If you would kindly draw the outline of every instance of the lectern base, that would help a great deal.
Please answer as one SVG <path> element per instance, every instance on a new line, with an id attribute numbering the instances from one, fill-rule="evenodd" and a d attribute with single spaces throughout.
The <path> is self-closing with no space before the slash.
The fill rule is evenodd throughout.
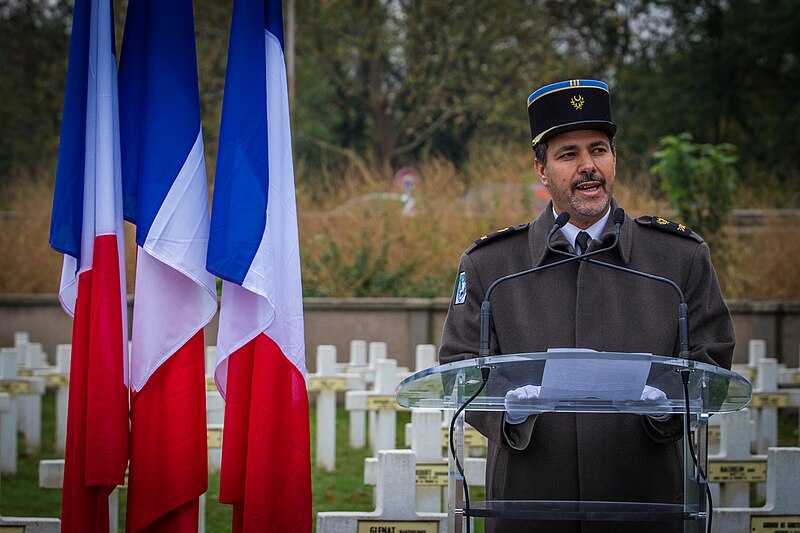
<path id="1" fill-rule="evenodd" d="M 559 501 L 493 500 L 472 502 L 469 511 L 471 517 L 542 520 L 601 521 L 643 521 L 700 520 L 705 518 L 705 513 L 695 512 L 687 512 L 684 504 L 671 504 L 593 501 Z M 455 511 L 464 516 L 464 509 Z"/>

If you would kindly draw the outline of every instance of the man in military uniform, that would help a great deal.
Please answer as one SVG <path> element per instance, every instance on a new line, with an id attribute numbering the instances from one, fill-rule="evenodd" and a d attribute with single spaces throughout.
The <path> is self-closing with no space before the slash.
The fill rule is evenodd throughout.
<path id="1" fill-rule="evenodd" d="M 480 306 L 489 285 L 500 277 L 564 259 L 547 248 L 547 238 L 558 214 L 569 213 L 569 223 L 552 236 L 551 246 L 568 253 L 587 253 L 610 245 L 614 238 L 613 212 L 619 207 L 613 196 L 616 152 L 608 86 L 595 80 L 575 80 L 548 85 L 530 95 L 528 104 L 536 171 L 553 200 L 535 220 L 477 240 L 462 256 L 454 294 L 444 327 L 439 355 L 442 363 L 478 356 Z M 466 420 L 489 438 L 486 480 L 487 498 L 505 500 L 572 500 L 683 503 L 682 416 L 657 418 L 628 414 L 546 413 L 514 419 L 504 412 L 469 412 Z M 671 286 L 583 261 L 575 261 L 501 283 L 491 294 L 493 317 L 491 349 L 494 354 L 537 352 L 560 347 L 678 356 L 678 298 Z M 681 287 L 688 305 L 690 352 L 693 359 L 730 368 L 735 340 L 730 314 L 722 298 L 707 246 L 701 237 L 684 226 L 656 217 L 624 217 L 617 248 L 595 256 L 610 263 L 668 278 Z M 486 532 L 684 531 L 682 522 L 625 523 L 486 519 Z"/>

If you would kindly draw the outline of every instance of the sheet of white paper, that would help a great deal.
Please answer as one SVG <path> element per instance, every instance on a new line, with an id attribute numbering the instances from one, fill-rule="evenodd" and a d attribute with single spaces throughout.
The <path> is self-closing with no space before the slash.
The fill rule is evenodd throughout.
<path id="1" fill-rule="evenodd" d="M 595 398 L 605 400 L 640 400 L 651 366 L 649 361 L 597 359 L 552 358 L 546 361 L 539 398 L 561 400 L 572 399 Z"/>

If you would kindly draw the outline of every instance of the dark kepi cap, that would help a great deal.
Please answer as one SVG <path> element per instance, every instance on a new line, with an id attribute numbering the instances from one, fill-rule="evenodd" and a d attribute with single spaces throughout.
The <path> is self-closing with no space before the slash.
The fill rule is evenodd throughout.
<path id="1" fill-rule="evenodd" d="M 552 136 L 564 132 L 585 129 L 594 129 L 604 131 L 612 138 L 618 129 L 612 121 L 609 89 L 607 84 L 593 80 L 568 80 L 544 86 L 531 94 L 528 99 L 528 110 L 533 147 Z"/>

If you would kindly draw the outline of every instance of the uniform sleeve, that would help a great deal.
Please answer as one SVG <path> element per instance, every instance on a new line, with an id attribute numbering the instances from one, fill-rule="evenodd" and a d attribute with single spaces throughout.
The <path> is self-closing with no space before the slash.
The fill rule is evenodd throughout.
<path id="1" fill-rule="evenodd" d="M 477 271 L 470 256 L 466 253 L 462 255 L 453 293 L 444 325 L 439 352 L 439 359 L 441 364 L 477 357 L 480 339 L 480 308 L 485 292 L 480 283 Z"/>
<path id="2" fill-rule="evenodd" d="M 729 310 L 723 299 L 715 271 L 711 262 L 709 249 L 706 243 L 702 242 L 696 248 L 685 291 L 685 297 L 688 305 L 689 345 L 692 359 L 714 364 L 727 369 L 731 369 L 735 339 L 733 324 Z"/>
<path id="3" fill-rule="evenodd" d="M 462 256 L 447 316 L 445 320 L 439 351 L 439 360 L 441 364 L 477 357 L 480 344 L 480 309 L 485 293 L 475 265 L 470 255 L 465 253 Z M 526 423 L 505 429 L 504 412 L 474 411 L 467 411 L 466 421 L 489 439 L 511 449 L 520 450 L 525 448 L 530 440 L 535 416 L 531 416 Z M 493 327 L 491 345 L 493 353 L 499 353 L 496 334 Z M 460 286 L 465 282 L 465 287 Z"/>

